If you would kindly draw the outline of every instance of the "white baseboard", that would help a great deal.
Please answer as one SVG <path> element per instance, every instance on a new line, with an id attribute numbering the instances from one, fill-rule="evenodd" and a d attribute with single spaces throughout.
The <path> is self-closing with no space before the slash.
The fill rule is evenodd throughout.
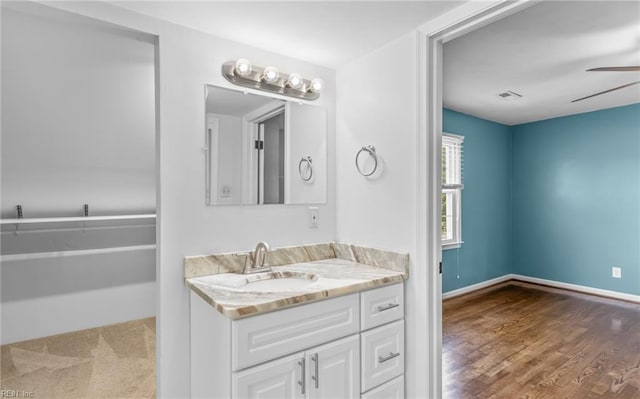
<path id="1" fill-rule="evenodd" d="M 557 288 L 570 290 L 578 292 L 636 303 L 640 303 L 640 295 L 635 295 L 608 290 L 573 284 L 538 278 L 517 274 L 509 274 L 451 291 L 442 294 L 442 299 L 448 299 L 466 294 L 503 282 L 511 280 L 515 280 Z"/>
<path id="2" fill-rule="evenodd" d="M 509 279 L 519 280 L 520 281 L 543 285 L 580 292 L 593 295 L 622 300 L 636 303 L 640 303 L 640 295 L 635 295 L 608 290 L 573 284 L 538 278 L 515 274 L 510 274 Z"/>
<path id="3" fill-rule="evenodd" d="M 464 287 L 444 293 L 442 295 L 442 299 L 447 299 L 455 297 L 469 293 L 493 285 L 513 279 L 512 274 L 508 274 L 502 276 L 485 281 Z"/>

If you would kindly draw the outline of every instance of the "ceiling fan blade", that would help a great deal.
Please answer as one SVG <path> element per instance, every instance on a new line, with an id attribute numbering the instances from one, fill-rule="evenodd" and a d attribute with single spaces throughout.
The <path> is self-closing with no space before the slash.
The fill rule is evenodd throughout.
<path id="1" fill-rule="evenodd" d="M 640 71 L 640 66 L 622 66 L 620 67 L 604 67 L 594 68 L 586 70 L 587 71 Z"/>
<path id="2" fill-rule="evenodd" d="M 640 81 L 630 83 L 610 89 L 603 91 L 584 97 L 571 101 L 572 103 L 580 101 L 600 95 L 608 93 L 617 90 L 632 86 L 640 83 Z"/>

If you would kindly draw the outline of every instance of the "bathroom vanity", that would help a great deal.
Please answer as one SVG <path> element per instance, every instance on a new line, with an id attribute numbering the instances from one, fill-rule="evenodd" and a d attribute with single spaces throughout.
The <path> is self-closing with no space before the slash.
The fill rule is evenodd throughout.
<path id="1" fill-rule="evenodd" d="M 404 301 L 403 282 L 408 276 L 408 255 L 398 254 L 333 243 L 321 247 L 295 247 L 296 254 L 279 252 L 293 249 L 274 250 L 275 263 L 303 260 L 272 267 L 272 278 L 266 274 L 244 275 L 237 273 L 219 273 L 187 278 L 186 282 L 191 289 L 191 397 L 196 398 L 402 398 L 404 394 Z M 187 274 L 207 268 L 194 266 L 197 262 L 226 267 L 241 263 L 241 254 L 228 254 L 209 257 L 207 262 L 201 257 L 187 258 L 184 266 Z M 357 260 L 373 263 L 388 261 L 389 268 L 362 263 Z M 269 278 L 293 283 L 270 284 Z M 315 260 L 319 248 L 324 259 Z"/>

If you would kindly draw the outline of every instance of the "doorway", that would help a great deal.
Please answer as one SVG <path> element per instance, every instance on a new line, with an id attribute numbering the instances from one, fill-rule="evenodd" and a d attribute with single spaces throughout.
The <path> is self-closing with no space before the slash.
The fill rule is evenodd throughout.
<path id="1" fill-rule="evenodd" d="M 442 248 L 441 244 L 442 200 L 441 196 L 442 176 L 442 48 L 444 43 L 471 31 L 512 14 L 529 6 L 529 0 L 511 2 L 496 1 L 487 6 L 486 3 L 468 3 L 442 18 L 419 27 L 418 60 L 419 71 L 418 84 L 419 115 L 417 140 L 418 148 L 418 203 L 422 204 L 418 211 L 420 223 L 418 230 L 419 240 L 417 262 L 425 264 L 428 271 L 425 287 L 429 293 L 427 313 L 430 334 L 427 338 L 427 345 L 430 353 L 427 373 L 428 377 L 429 397 L 442 397 L 442 283 L 441 274 Z"/>
<path id="2" fill-rule="evenodd" d="M 278 113 L 258 122 L 258 132 L 257 145 L 254 147 L 257 153 L 258 197 L 258 204 L 284 204 L 284 162 L 280 161 L 284 159 L 285 137 L 284 110 Z"/>
<path id="3" fill-rule="evenodd" d="M 564 103 L 567 105 L 570 104 L 570 100 L 573 98 L 576 98 L 578 102 L 579 101 L 585 98 L 589 98 L 590 97 L 586 97 L 578 99 L 579 96 L 566 96 L 568 97 L 564 99 Z M 439 98 L 436 98 L 436 101 L 440 103 L 438 105 L 437 107 L 433 107 L 435 111 L 437 109 L 442 109 L 442 96 L 443 95 L 439 94 Z M 440 125 L 439 127 L 442 132 L 442 129 L 440 128 L 444 127 L 445 130 L 449 131 L 446 127 L 446 123 L 443 119 L 444 119 L 442 115 L 438 115 L 439 118 L 443 118 L 440 120 Z M 442 85 L 442 69 L 440 66 L 440 72 L 437 73 L 439 82 L 438 84 Z M 507 96 L 511 95 L 517 96 L 517 93 L 511 93 L 505 92 L 506 96 L 504 97 L 509 97 Z M 519 122 L 511 123 L 505 122 L 506 123 L 509 125 L 514 124 L 516 124 L 521 123 L 519 124 L 525 123 L 529 123 L 527 122 Z M 533 11 L 534 8 L 537 9 L 538 9 L 538 7 L 534 7 L 530 10 L 527 10 L 527 15 L 531 15 L 529 11 Z M 443 57 L 441 53 L 440 54 L 436 54 L 436 57 L 440 57 L 441 61 Z M 442 47 L 441 45 L 445 42 L 441 42 L 438 50 L 441 51 L 442 51 Z M 534 70 L 538 72 L 536 73 L 541 73 L 541 69 L 539 68 L 538 68 Z M 546 118 L 556 118 L 556 116 L 549 116 Z M 529 152 L 526 152 L 520 151 L 520 153 L 521 155 Z M 565 29 L 568 24 L 566 24 L 566 23 L 562 25 Z M 498 96 L 498 94 L 503 94 L 501 93 L 496 92 L 496 99 Z M 584 68 L 581 69 L 583 70 L 577 71 L 584 73 Z M 447 67 L 446 71 L 450 71 L 452 69 L 448 68 Z M 531 93 L 530 89 L 525 92 L 527 93 Z M 531 122 L 534 123 L 536 119 L 532 119 Z M 615 60 L 614 62 L 611 62 L 611 64 L 616 64 Z M 571 183 L 575 183 L 575 179 L 571 181 L 573 182 Z M 638 64 L 634 62 L 633 65 L 638 65 Z M 591 112 L 591 110 L 587 111 L 582 111 L 585 112 Z M 458 38 L 460 35 L 455 37 L 453 38 Z M 442 90 L 442 86 L 440 86 L 440 90 Z M 469 112 L 472 116 L 474 114 L 470 112 Z M 566 190 L 563 194 L 567 194 Z M 501 17 L 504 18 L 505 14 Z M 507 14 L 509 15 L 513 14 L 511 13 Z M 484 24 L 480 25 L 482 26 L 486 25 Z M 526 30 L 526 27 L 522 29 Z M 630 66 L 633 63 L 629 63 Z M 436 66 L 436 69 L 438 69 L 438 66 Z M 588 76 L 591 73 L 587 73 Z M 459 133 L 455 131 L 454 131 L 454 133 Z M 547 102 L 549 99 L 550 98 L 547 98 Z M 607 288 L 605 287 L 599 287 L 602 288 Z M 519 15 L 525 15 L 523 14 L 525 13 L 521 14 Z M 609 59 L 610 59 L 610 57 L 606 58 Z M 595 92 L 595 90 L 591 91 L 594 92 Z M 509 271 L 505 272 L 508 273 L 509 273 Z M 514 273 L 512 270 L 511 273 Z M 550 3 L 546 3 L 544 4 L 548 4 Z M 559 13 L 555 13 L 553 14 L 557 14 Z M 549 45 L 551 46 L 551 42 Z M 589 91 L 587 88 L 587 92 Z M 475 288 L 479 288 L 481 287 L 477 287 Z M 522 166 L 521 164 L 518 165 Z M 542 5 L 539 6 L 542 7 Z M 519 26 L 522 27 L 522 25 Z M 438 97 L 438 95 L 435 96 Z M 512 113 L 515 114 L 515 113 L 516 112 Z M 522 141 L 519 142 L 522 143 Z M 633 144 L 630 145 L 633 146 Z M 520 148 L 521 150 L 523 149 L 521 148 Z M 520 11 L 522 10 L 517 10 Z M 466 33 L 469 31 L 465 32 Z M 615 42 L 617 41 L 612 41 Z M 589 93 L 584 93 L 587 94 Z M 578 112 L 573 112 L 576 113 Z M 607 163 L 602 163 L 605 164 Z"/>
<path id="4" fill-rule="evenodd" d="M 157 36 L 92 19 L 42 4 L 26 2 L 2 3 L 2 15 L 2 251 L 0 255 L 2 288 L 2 391 L 15 396 L 48 397 L 79 396 L 146 397 L 155 395 L 157 274 L 158 267 L 156 210 L 158 205 L 158 101 Z"/>

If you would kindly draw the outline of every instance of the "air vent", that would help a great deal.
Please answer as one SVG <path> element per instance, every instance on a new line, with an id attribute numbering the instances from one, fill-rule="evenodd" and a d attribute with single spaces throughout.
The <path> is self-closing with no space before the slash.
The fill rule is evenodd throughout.
<path id="1" fill-rule="evenodd" d="M 505 100 L 515 100 L 523 97 L 522 95 L 512 91 L 509 90 L 498 94 L 498 98 L 499 97 Z"/>

